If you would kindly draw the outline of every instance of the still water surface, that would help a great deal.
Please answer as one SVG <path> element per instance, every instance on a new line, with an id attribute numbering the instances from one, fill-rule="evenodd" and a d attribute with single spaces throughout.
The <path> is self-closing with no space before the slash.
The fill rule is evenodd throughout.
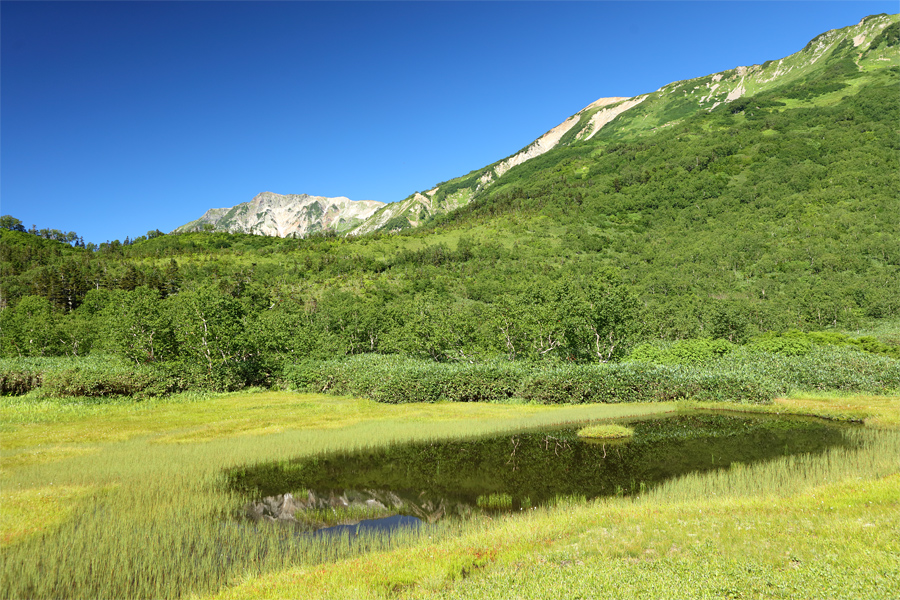
<path id="1" fill-rule="evenodd" d="M 637 493 L 667 479 L 692 472 L 728 468 L 734 463 L 748 464 L 788 455 L 823 452 L 831 447 L 849 445 L 842 426 L 818 420 L 777 417 L 694 412 L 625 422 L 635 430 L 633 438 L 624 442 L 585 441 L 577 437 L 578 427 L 560 427 L 469 439 L 412 443 L 361 452 L 334 454 L 238 470 L 230 475 L 232 486 L 281 503 L 307 529 L 354 526 L 375 527 L 382 521 L 386 528 L 434 521 L 450 516 L 468 516 L 478 512 L 518 511 L 552 502 L 559 497 L 593 498 Z M 328 514 L 339 516 L 329 523 Z M 281 521 L 292 521 L 286 513 Z"/>

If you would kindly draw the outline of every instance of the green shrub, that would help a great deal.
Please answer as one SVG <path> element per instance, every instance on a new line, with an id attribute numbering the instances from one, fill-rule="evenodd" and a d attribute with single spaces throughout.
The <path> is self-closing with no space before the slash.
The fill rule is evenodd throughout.
<path id="1" fill-rule="evenodd" d="M 737 347 L 726 339 L 710 339 L 702 338 L 681 340 L 674 342 L 660 342 L 640 344 L 633 349 L 627 360 L 631 362 L 641 362 L 671 365 L 679 364 L 684 365 L 701 364 L 710 360 L 727 354 Z"/>
<path id="2" fill-rule="evenodd" d="M 803 356 L 809 353 L 812 348 L 812 343 L 804 337 L 798 336 L 777 336 L 763 336 L 753 341 L 750 345 L 751 348 L 758 351 L 785 355 L 788 356 Z"/>
<path id="3" fill-rule="evenodd" d="M 623 363 L 585 366 L 567 366 L 538 373 L 524 381 L 519 393 L 524 398 L 536 402 L 549 404 L 603 402 L 607 403 L 668 401 L 681 399 L 757 403 L 770 401 L 776 395 L 776 387 L 772 382 L 737 373 L 680 366 L 649 365 L 640 363 Z"/>
<path id="4" fill-rule="evenodd" d="M 4 395 L 21 395 L 46 386 L 50 382 L 60 382 L 62 377 L 59 373 L 74 370 L 84 370 L 93 373 L 121 373 L 134 367 L 116 357 L 104 355 L 95 355 L 84 357 L 28 357 L 0 359 L 0 392 Z"/>
<path id="5" fill-rule="evenodd" d="M 883 343 L 873 337 L 865 336 L 855 338 L 843 333 L 834 331 L 826 331 L 804 332 L 797 330 L 789 330 L 784 332 L 769 332 L 753 338 L 748 346 L 756 350 L 794 356 L 800 356 L 808 354 L 814 346 L 827 346 L 850 347 L 867 353 L 884 355 L 896 359 L 900 359 L 900 347 Z"/>
<path id="6" fill-rule="evenodd" d="M 153 374 L 147 371 L 124 371 L 110 372 L 87 369 L 76 368 L 49 372 L 44 378 L 40 393 L 45 396 L 56 397 L 68 396 L 91 397 L 132 396 L 138 394 L 151 386 L 153 382 Z"/>
<path id="7" fill-rule="evenodd" d="M 324 361 L 308 359 L 297 363 L 287 362 L 283 365 L 282 372 L 282 381 L 286 387 L 300 391 L 313 392 L 321 392 L 324 391 L 315 389 L 315 384 L 322 379 L 321 369 Z"/>
<path id="8" fill-rule="evenodd" d="M 391 355 L 358 355 L 341 360 L 311 361 L 284 365 L 282 376 L 287 385 L 297 390 L 361 396 L 389 403 L 452 401 L 500 401 L 513 397 L 544 404 L 562 404 L 672 401 L 682 399 L 747 403 L 762 403 L 793 391 L 834 391 L 884 393 L 900 389 L 900 361 L 860 351 L 848 346 L 813 346 L 804 354 L 763 351 L 758 346 L 736 347 L 712 341 L 702 346 L 711 353 L 718 347 L 728 351 L 706 359 L 700 364 L 653 364 L 647 361 L 585 365 L 568 364 L 553 366 L 542 363 L 503 361 L 480 363 L 440 363 Z M 647 346 L 635 354 L 647 358 L 655 347 Z"/>
<path id="9" fill-rule="evenodd" d="M 813 346 L 808 353 L 801 355 L 790 355 L 762 351 L 754 347 L 747 347 L 708 365 L 713 370 L 733 373 L 759 381 L 766 380 L 774 384 L 778 394 L 785 394 L 794 391 L 840 391 L 884 394 L 900 389 L 900 361 L 888 357 L 863 352 L 851 347 Z"/>
<path id="10" fill-rule="evenodd" d="M 282 376 L 288 385 L 299 390 L 365 396 L 377 401 L 390 403 L 452 401 L 495 401 L 509 398 L 513 396 L 527 370 L 522 364 L 509 362 L 475 363 L 470 364 L 452 363 L 440 363 L 391 355 L 363 354 L 344 359 L 319 362 L 308 361 L 286 365 Z"/>
<path id="11" fill-rule="evenodd" d="M 244 361 L 234 360 L 214 362 L 210 371 L 209 366 L 187 361 L 156 362 L 145 365 L 136 365 L 113 356 L 91 355 L 86 357 L 28 358 L 0 359 L 0 393 L 6 395 L 27 393 L 35 389 L 44 397 L 74 396 L 95 398 L 121 396 L 134 396 L 140 398 L 166 395 L 188 390 L 233 391 L 252 386 L 268 385 L 282 377 L 280 365 L 256 356 Z"/>

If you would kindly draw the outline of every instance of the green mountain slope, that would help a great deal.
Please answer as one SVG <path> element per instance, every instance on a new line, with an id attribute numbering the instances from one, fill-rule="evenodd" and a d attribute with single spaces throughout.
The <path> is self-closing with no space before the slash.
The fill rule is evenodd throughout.
<path id="1" fill-rule="evenodd" d="M 792 57 L 719 79 L 734 86 L 718 106 L 700 80 L 647 96 L 597 129 L 588 125 L 602 110 L 624 106 L 621 98 L 599 103 L 579 117 L 519 154 L 410 198 L 419 207 L 414 219 L 395 213 L 369 235 L 343 236 L 325 230 L 303 239 L 202 232 L 156 236 L 130 244 L 103 244 L 97 252 L 44 241 L 24 232 L 0 230 L 1 355 L 114 352 L 136 361 L 191 359 L 201 374 L 214 375 L 212 356 L 231 365 L 261 360 L 288 361 L 375 352 L 457 361 L 502 356 L 534 360 L 587 361 L 620 357 L 642 339 L 720 337 L 739 343 L 766 331 L 840 329 L 851 331 L 900 315 L 900 124 L 898 16 L 877 16 L 851 28 L 823 35 Z M 218 328 L 218 338 L 207 337 L 205 327 Z M 784 78 L 764 82 L 781 68 Z M 726 101 L 739 86 L 745 94 Z"/>
<path id="2" fill-rule="evenodd" d="M 584 108 L 516 154 L 461 177 L 441 183 L 425 193 L 416 192 L 400 202 L 387 205 L 350 233 L 359 234 L 375 231 L 395 231 L 418 226 L 431 217 L 449 212 L 478 198 L 499 184 L 504 175 L 536 157 L 578 144 L 600 144 L 612 140 L 629 140 L 641 138 L 678 124 L 688 117 L 725 106 L 734 113 L 743 112 L 749 98 L 767 92 L 776 92 L 791 107 L 806 103 L 826 104 L 854 91 L 874 73 L 898 64 L 900 57 L 896 45 L 898 16 L 876 15 L 864 19 L 856 25 L 821 34 L 796 53 L 781 59 L 688 80 L 671 83 L 654 92 L 630 98 L 603 98 Z"/>

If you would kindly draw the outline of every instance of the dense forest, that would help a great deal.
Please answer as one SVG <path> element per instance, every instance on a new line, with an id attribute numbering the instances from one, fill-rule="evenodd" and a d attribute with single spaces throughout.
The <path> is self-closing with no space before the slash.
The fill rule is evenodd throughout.
<path id="1" fill-rule="evenodd" d="M 900 314 L 900 253 L 897 216 L 900 193 L 900 110 L 897 66 L 861 73 L 836 54 L 830 67 L 805 80 L 686 116 L 668 127 L 634 136 L 616 120 L 588 142 L 575 141 L 514 168 L 469 204 L 414 229 L 347 238 L 326 233 L 301 240 L 206 232 L 164 235 L 156 229 L 137 239 L 86 245 L 74 232 L 27 231 L 14 216 L 3 216 L 0 231 L 0 357 L 117 356 L 135 365 L 161 365 L 194 382 L 219 387 L 273 382 L 286 364 L 369 353 L 448 362 L 474 362 L 499 359 L 549 363 L 596 363 L 622 360 L 643 343 L 655 340 L 720 339 L 739 346 L 776 331 L 853 330 Z"/>

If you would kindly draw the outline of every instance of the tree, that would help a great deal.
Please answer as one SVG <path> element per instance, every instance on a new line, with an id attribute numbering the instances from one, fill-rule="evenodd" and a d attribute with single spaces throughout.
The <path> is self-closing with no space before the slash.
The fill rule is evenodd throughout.
<path id="1" fill-rule="evenodd" d="M 174 358 L 174 334 L 171 319 L 157 290 L 141 286 L 129 292 L 117 291 L 110 294 L 111 300 L 104 309 L 106 322 L 106 346 L 118 354 L 137 364 L 143 364 Z"/>
<path id="2" fill-rule="evenodd" d="M 51 356 L 57 353 L 57 335 L 55 318 L 50 303 L 46 298 L 38 296 L 24 296 L 14 308 L 6 308 L 0 312 L 0 350 L 3 356 Z"/>
<path id="3" fill-rule="evenodd" d="M 9 230 L 21 232 L 25 232 L 26 231 L 21 221 L 15 218 L 10 215 L 2 215 L 0 218 L 0 228 L 4 228 Z"/>
<path id="4" fill-rule="evenodd" d="M 196 364 L 202 365 L 210 377 L 214 377 L 214 370 L 217 365 L 244 358 L 243 352 L 247 345 L 244 333 L 244 310 L 239 300 L 223 293 L 213 286 L 207 284 L 188 291 L 182 291 L 173 298 L 173 319 L 177 326 L 175 330 L 175 336 L 181 356 Z"/>

